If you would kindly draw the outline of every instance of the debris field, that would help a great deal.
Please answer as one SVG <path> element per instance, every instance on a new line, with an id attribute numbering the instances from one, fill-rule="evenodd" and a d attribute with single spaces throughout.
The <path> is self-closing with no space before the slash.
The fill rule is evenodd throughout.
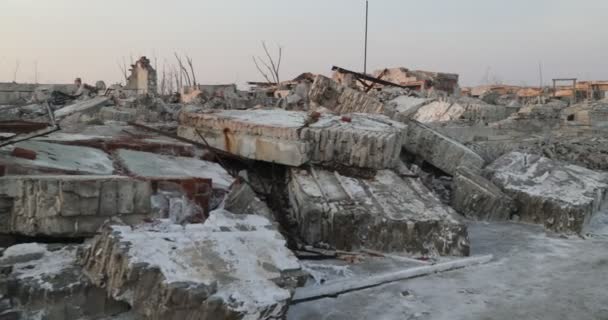
<path id="1" fill-rule="evenodd" d="M 203 85 L 194 83 L 167 94 L 148 58 L 142 57 L 133 63 L 126 85 L 85 84 L 78 78 L 74 84 L 41 85 L 0 82 L 0 320 L 120 319 L 124 320 L 423 319 L 608 319 L 608 276 L 608 102 L 597 84 L 582 82 L 569 94 L 513 86 L 458 87 L 459 75 L 394 68 L 363 74 L 334 66 L 332 77 L 305 73 L 295 79 L 276 83 L 253 83 L 246 91 L 234 85 Z"/>

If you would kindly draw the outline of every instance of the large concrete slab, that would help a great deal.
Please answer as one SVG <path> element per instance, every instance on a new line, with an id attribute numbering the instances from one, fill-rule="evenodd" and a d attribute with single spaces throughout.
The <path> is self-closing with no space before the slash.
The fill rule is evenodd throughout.
<path id="1" fill-rule="evenodd" d="M 471 219 L 487 221 L 506 221 L 510 219 L 515 210 L 514 201 L 499 188 L 486 178 L 464 167 L 458 169 L 453 181 L 452 190 L 451 206 L 461 214 Z"/>
<path id="2" fill-rule="evenodd" d="M 128 304 L 118 302 L 109 297 L 104 290 L 95 286 L 83 273 L 77 262 L 77 254 L 78 246 L 70 245 L 28 243 L 16 245 L 6 249 L 0 258 L 0 268 L 9 271 L 0 273 L 0 313 L 3 319 L 16 319 L 6 316 L 5 312 L 17 315 L 17 319 L 40 319 L 51 320 L 74 319 L 97 319 L 104 316 L 110 316 L 129 310 Z M 10 311 L 2 310 L 8 307 Z"/>
<path id="3" fill-rule="evenodd" d="M 479 172 L 486 162 L 480 156 L 462 144 L 417 121 L 411 121 L 408 126 L 408 134 L 404 146 L 407 151 L 420 157 L 429 163 L 450 175 L 454 176 L 457 172 L 457 167 L 466 167 L 471 169 L 475 172 Z"/>
<path id="4" fill-rule="evenodd" d="M 0 149 L 0 164 L 7 166 L 7 174 L 32 174 L 49 172 L 54 173 L 84 174 L 103 175 L 111 175 L 114 170 L 113 162 L 110 158 L 109 155 L 101 150 L 87 147 L 73 146 L 31 140 L 22 142 Z M 36 153 L 36 159 L 33 160 L 15 157 L 10 154 L 14 147 L 30 150 Z"/>
<path id="5" fill-rule="evenodd" d="M 512 152 L 500 158 L 486 168 L 492 181 L 515 199 L 519 215 L 522 221 L 533 223 L 542 224 L 548 229 L 558 232 L 569 233 L 580 233 L 594 214 L 598 212 L 608 204 L 608 174 L 604 172 L 598 172 L 535 155 L 531 155 L 517 152 Z"/>
<path id="6" fill-rule="evenodd" d="M 353 167 L 378 169 L 393 168 L 398 162 L 402 147 L 405 141 L 407 127 L 384 116 L 359 113 L 354 113 L 342 117 L 324 116 L 316 122 L 301 130 L 301 139 L 309 143 L 310 156 L 311 162 L 330 166 L 334 165 Z M 346 116 L 349 121 L 343 121 Z"/>
<path id="7" fill-rule="evenodd" d="M 367 113 L 384 114 L 384 104 L 375 98 L 363 92 L 341 85 L 333 80 L 321 75 L 317 75 L 309 93 L 309 100 L 313 106 L 326 108 L 340 114 L 357 113 Z"/>
<path id="8" fill-rule="evenodd" d="M 410 117 L 414 115 L 420 108 L 434 101 L 432 99 L 422 98 L 415 97 L 403 95 L 396 98 L 388 102 L 385 108 L 385 114 L 395 120 L 406 123 L 409 121 Z"/>
<path id="9" fill-rule="evenodd" d="M 392 171 L 385 170 L 379 171 L 375 177 L 368 179 L 347 177 L 334 172 L 313 168 L 309 170 L 292 169 L 290 176 L 289 195 L 294 217 L 297 222 L 300 236 L 310 244 L 326 243 L 339 249 L 346 250 L 365 248 L 386 251 L 406 252 L 416 254 L 445 255 L 468 255 L 469 249 L 466 226 L 457 220 L 455 211 L 441 203 L 418 179 L 409 178 L 404 180 Z"/>
<path id="10" fill-rule="evenodd" d="M 195 319 L 205 320 L 228 319 L 282 319 L 286 313 L 289 302 L 302 274 L 298 260 L 285 246 L 286 242 L 265 217 L 251 215 L 235 215 L 225 211 L 214 211 L 204 225 L 172 225 L 165 221 L 159 223 L 143 225 L 133 229 L 125 226 L 107 226 L 101 235 L 97 236 L 83 256 L 84 269 L 96 284 L 104 287 L 111 296 L 132 306 L 133 310 L 146 319 L 155 320 L 172 320 Z"/>
<path id="11" fill-rule="evenodd" d="M 103 96 L 98 96 L 87 100 L 79 101 L 73 104 L 64 107 L 54 112 L 55 118 L 58 120 L 60 120 L 76 113 L 81 113 L 85 112 L 89 114 L 99 112 L 100 108 L 107 104 L 111 98 Z"/>
<path id="12" fill-rule="evenodd" d="M 7 176 L 0 178 L 0 199 L 5 205 L 4 216 L 9 223 L 3 232 L 31 236 L 66 237 L 83 237 L 95 234 L 105 221 L 114 217 L 119 218 L 128 223 L 138 223 L 150 216 L 150 207 L 151 187 L 149 182 L 136 180 L 121 176 Z"/>
<path id="13" fill-rule="evenodd" d="M 477 123 L 486 123 L 498 121 L 508 118 L 512 114 L 518 109 L 504 106 L 494 105 L 488 104 L 479 99 L 467 98 L 456 99 L 451 99 L 434 101 L 418 108 L 411 118 L 423 123 L 462 121 Z"/>
<path id="14" fill-rule="evenodd" d="M 268 110 L 230 110 L 203 114 L 181 113 L 181 125 L 177 131 L 180 136 L 193 140 L 203 142 L 196 132 L 197 129 L 212 146 L 247 158 L 297 167 L 310 162 L 316 163 L 378 169 L 390 168 L 396 163 L 405 135 L 405 126 L 382 115 L 358 114 L 349 114 L 344 116 L 322 115 L 317 119 L 313 119 L 305 112 L 272 109 Z"/>
<path id="15" fill-rule="evenodd" d="M 272 110 L 250 110 L 246 111 L 232 110 L 204 114 L 182 113 L 180 117 L 181 125 L 177 131 L 180 136 L 196 141 L 202 141 L 195 130 L 200 132 L 211 146 L 248 158 L 294 166 L 299 166 L 309 161 L 308 151 L 309 145 L 299 139 L 299 130 L 306 124 L 307 114 L 303 112 L 288 111 L 274 109 Z"/>
<path id="16" fill-rule="evenodd" d="M 116 153 L 118 159 L 127 171 L 132 175 L 144 178 L 150 178 L 157 179 L 162 178 L 193 177 L 211 179 L 214 188 L 227 191 L 235 180 L 230 176 L 226 170 L 222 168 L 219 164 L 194 158 L 169 156 L 151 153 L 128 150 L 118 150 Z"/>

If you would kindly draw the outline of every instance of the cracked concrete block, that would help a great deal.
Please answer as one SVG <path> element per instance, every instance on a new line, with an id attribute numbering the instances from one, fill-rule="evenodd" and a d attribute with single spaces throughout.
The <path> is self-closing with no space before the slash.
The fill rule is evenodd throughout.
<path id="1" fill-rule="evenodd" d="M 0 184 L 4 184 L 6 188 L 0 192 L 0 197 L 11 202 L 7 232 L 30 236 L 73 237 L 79 237 L 95 234 L 98 228 L 111 216 L 117 216 L 132 222 L 138 222 L 150 214 L 150 199 L 152 191 L 149 182 L 136 180 L 122 176 L 5 176 L 0 179 Z"/>
<path id="2" fill-rule="evenodd" d="M 224 211 L 214 211 L 204 224 L 178 226 L 164 219 L 161 223 L 141 225 L 135 228 L 124 226 L 106 226 L 101 234 L 93 239 L 90 248 L 81 256 L 84 270 L 94 283 L 104 288 L 113 298 L 128 303 L 138 315 L 150 320 L 172 320 L 195 319 L 205 320 L 226 319 L 283 319 L 296 286 L 301 283 L 303 274 L 297 259 L 285 246 L 286 242 L 265 217 L 251 215 L 237 215 Z"/>
<path id="3" fill-rule="evenodd" d="M 454 177 L 452 193 L 451 205 L 456 211 L 465 216 L 476 220 L 491 221 L 506 221 L 510 219 L 515 210 L 515 206 L 514 201 L 499 188 L 490 181 L 466 168 L 458 168 L 456 176 Z"/>
<path id="4" fill-rule="evenodd" d="M 306 122 L 307 114 L 303 112 L 289 111 L 278 109 L 271 110 L 226 110 L 219 112 L 202 114 L 184 113 L 180 115 L 180 126 L 178 130 L 178 135 L 185 138 L 204 143 L 195 130 L 200 132 L 211 146 L 247 158 L 293 166 L 299 166 L 309 161 L 308 151 L 309 145 L 299 139 L 299 132 Z"/>
<path id="5" fill-rule="evenodd" d="M 309 93 L 309 99 L 312 104 L 329 109 L 339 114 L 361 113 L 384 114 L 384 104 L 375 98 L 363 92 L 342 85 L 331 79 L 321 75 L 317 75 Z"/>
<path id="6" fill-rule="evenodd" d="M 391 120 L 387 116 L 358 113 L 345 115 L 349 121 L 345 121 L 344 117 L 322 117 L 316 122 L 303 129 L 301 133 L 302 140 L 310 142 L 310 158 L 313 163 L 318 164 L 377 169 L 393 168 L 397 163 L 406 137 L 407 126 Z"/>
<path id="7" fill-rule="evenodd" d="M 151 179 L 166 178 L 194 177 L 207 179 L 211 179 L 213 184 L 213 188 L 220 190 L 227 191 L 235 180 L 228 172 L 217 163 L 186 157 L 180 157 L 122 149 L 117 151 L 117 155 L 119 160 L 127 171 L 133 175 L 143 178 Z"/>
<path id="8" fill-rule="evenodd" d="M 73 146 L 30 140 L 15 144 L 15 147 L 31 150 L 36 152 L 37 156 L 35 160 L 22 159 L 10 156 L 10 147 L 0 148 L 0 163 L 6 166 L 8 171 L 7 174 L 26 174 L 55 173 L 78 174 L 111 175 L 114 170 L 113 162 L 108 154 L 99 149 L 77 146 Z"/>
<path id="9" fill-rule="evenodd" d="M 404 147 L 407 151 L 420 157 L 432 165 L 450 175 L 454 176 L 457 172 L 457 168 L 462 167 L 466 167 L 476 172 L 480 172 L 486 162 L 477 154 L 457 141 L 450 138 L 417 121 L 411 121 L 408 126 L 408 132 Z"/>
<path id="10" fill-rule="evenodd" d="M 548 229 L 556 232 L 567 233 L 581 233 L 583 229 L 588 223 L 592 216 L 608 205 L 608 173 L 595 171 L 542 157 L 518 152 L 512 152 L 500 158 L 486 168 L 490 180 L 502 189 L 516 201 L 517 213 L 522 221 L 544 225 Z"/>
<path id="11" fill-rule="evenodd" d="M 455 211 L 444 205 L 417 179 L 410 178 L 402 179 L 394 171 L 380 170 L 372 179 L 352 178 L 314 167 L 309 170 L 292 169 L 290 174 L 289 195 L 294 217 L 298 224 L 298 230 L 301 237 L 310 244 L 325 243 L 342 250 L 350 250 L 365 248 L 389 252 L 406 252 L 416 254 L 449 255 L 464 256 L 469 255 L 469 243 L 466 226 L 458 220 Z"/>
<path id="12" fill-rule="evenodd" d="M 204 143 L 195 131 L 198 130 L 208 143 L 212 146 L 246 158 L 297 167 L 310 162 L 331 165 L 378 169 L 391 168 L 398 159 L 405 136 L 405 126 L 382 115 L 376 115 L 355 113 L 342 116 L 323 115 L 316 121 L 312 121 L 307 113 L 277 109 L 267 110 L 231 110 L 201 114 L 182 113 L 178 134 L 183 137 Z"/>
<path id="13" fill-rule="evenodd" d="M 9 304 L 10 310 L 21 317 L 17 319 L 35 319 L 58 320 L 67 319 L 98 318 L 124 312 L 129 309 L 129 305 L 114 300 L 106 295 L 104 290 L 93 285 L 91 281 L 83 274 L 81 268 L 76 264 L 78 247 L 74 245 L 44 244 L 31 243 L 17 245 L 7 248 L 0 259 L 0 267 L 10 267 L 10 272 L 0 275 L 0 281 L 3 285 L 10 300 Z"/>
<path id="14" fill-rule="evenodd" d="M 71 105 L 66 106 L 54 112 L 55 118 L 58 120 L 65 118 L 76 113 L 85 113 L 92 114 L 100 110 L 102 106 L 106 105 L 110 101 L 110 97 L 100 96 L 86 100 L 77 102 Z"/>

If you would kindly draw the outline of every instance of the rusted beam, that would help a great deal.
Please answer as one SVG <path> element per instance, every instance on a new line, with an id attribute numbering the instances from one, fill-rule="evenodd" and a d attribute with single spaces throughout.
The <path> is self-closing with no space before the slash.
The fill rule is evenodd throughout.
<path id="1" fill-rule="evenodd" d="M 382 85 L 389 86 L 397 87 L 406 89 L 410 89 L 419 87 L 419 85 L 402 85 L 387 81 L 364 74 L 345 69 L 340 67 L 334 66 L 333 66 L 331 71 L 335 71 L 346 74 L 350 74 L 358 78 L 359 79 L 363 80 Z"/>
<path id="2" fill-rule="evenodd" d="M 56 122 L 53 112 L 48 101 L 47 101 L 45 105 L 48 115 L 49 119 L 49 123 L 47 124 L 47 128 L 31 132 L 24 136 L 18 135 L 15 136 L 0 144 L 0 147 L 2 147 L 20 142 L 26 141 L 37 137 L 44 136 L 57 131 L 61 130 L 60 126 Z"/>

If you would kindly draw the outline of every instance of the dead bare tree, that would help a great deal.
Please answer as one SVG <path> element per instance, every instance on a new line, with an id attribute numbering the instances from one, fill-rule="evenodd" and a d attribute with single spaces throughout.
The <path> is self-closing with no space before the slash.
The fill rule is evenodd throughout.
<path id="1" fill-rule="evenodd" d="M 255 65 L 260 74 L 265 78 L 268 83 L 280 83 L 280 70 L 282 58 L 282 47 L 279 45 L 277 45 L 278 51 L 278 56 L 275 58 L 272 57 L 266 45 L 265 41 L 262 41 L 261 44 L 266 56 L 266 60 L 258 56 L 252 56 Z M 267 71 L 265 71 L 260 67 L 260 63 L 265 67 Z"/>
<path id="2" fill-rule="evenodd" d="M 16 83 L 18 71 L 20 66 L 20 61 L 18 60 L 16 60 L 14 72 L 13 77 L 13 82 Z"/>
<path id="3" fill-rule="evenodd" d="M 117 61 L 117 64 L 126 83 L 128 82 L 128 65 L 125 57 L 123 55 L 122 60 Z"/>
<path id="4" fill-rule="evenodd" d="M 187 55 L 185 56 L 188 64 L 189 65 L 192 77 L 192 81 L 194 86 L 197 86 L 196 76 L 194 70 L 192 58 Z"/>
<path id="5" fill-rule="evenodd" d="M 164 63 L 163 65 L 161 74 L 160 89 L 160 94 L 162 95 L 166 94 L 166 67 Z"/>
<path id="6" fill-rule="evenodd" d="M 174 54 L 178 63 L 178 65 L 180 69 L 180 77 L 183 75 L 185 77 L 186 81 L 186 83 L 189 87 L 192 86 L 192 82 L 191 81 L 190 76 L 182 61 L 182 60 L 176 52 Z"/>

